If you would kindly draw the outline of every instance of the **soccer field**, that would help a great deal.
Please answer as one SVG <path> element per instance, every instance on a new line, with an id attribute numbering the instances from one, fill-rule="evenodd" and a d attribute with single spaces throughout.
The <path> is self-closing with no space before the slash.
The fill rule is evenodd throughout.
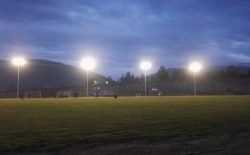
<path id="1" fill-rule="evenodd" d="M 25 100 L 5 99 L 0 100 L 0 152 L 17 151 L 44 151 L 57 150 L 79 146 L 88 148 L 104 144 L 115 144 L 132 142 L 136 141 L 151 142 L 159 142 L 178 137 L 190 137 L 190 138 L 215 134 L 223 134 L 250 133 L 250 96 L 212 96 L 210 97 L 202 96 L 200 97 L 119 97 L 118 99 L 108 98 L 89 98 L 67 99 L 29 99 Z"/>

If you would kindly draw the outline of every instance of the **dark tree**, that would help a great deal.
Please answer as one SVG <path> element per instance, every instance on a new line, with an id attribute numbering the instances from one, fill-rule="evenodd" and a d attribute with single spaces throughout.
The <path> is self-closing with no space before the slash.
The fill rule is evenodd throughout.
<path id="1" fill-rule="evenodd" d="M 228 66 L 226 69 L 226 73 L 227 77 L 234 78 L 238 76 L 239 74 L 239 70 L 234 66 Z"/>
<path id="2" fill-rule="evenodd" d="M 172 79 L 177 80 L 182 80 L 186 79 L 187 75 L 186 71 L 184 70 L 186 69 L 175 69 L 172 74 Z"/>
<path id="3" fill-rule="evenodd" d="M 169 75 L 167 70 L 164 66 L 160 66 L 160 68 L 157 73 L 156 75 L 158 80 L 159 78 L 159 81 L 163 82 L 168 80 Z"/>
<path id="4" fill-rule="evenodd" d="M 121 78 L 119 80 L 120 83 L 123 84 L 130 84 L 135 83 L 137 79 L 136 79 L 134 75 L 129 72 L 128 71 L 125 75 L 123 74 Z"/>
<path id="5" fill-rule="evenodd" d="M 250 77 L 250 69 L 247 73 L 247 77 Z"/>

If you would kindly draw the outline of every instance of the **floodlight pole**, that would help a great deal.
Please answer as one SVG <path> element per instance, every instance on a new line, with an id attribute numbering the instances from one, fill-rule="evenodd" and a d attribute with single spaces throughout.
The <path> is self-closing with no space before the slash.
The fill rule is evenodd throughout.
<path id="1" fill-rule="evenodd" d="M 196 93 L 196 72 L 194 72 L 194 96 L 198 95 Z"/>
<path id="2" fill-rule="evenodd" d="M 147 95 L 146 90 L 147 85 L 146 80 L 147 80 L 146 77 L 146 69 L 145 71 L 145 87 L 144 91 L 145 93 L 145 97 Z"/>
<path id="3" fill-rule="evenodd" d="M 17 82 L 17 98 L 19 98 L 19 91 L 20 77 L 20 66 L 18 65 L 17 69 L 18 67 L 17 75 L 18 73 L 17 77 L 18 75 Z"/>
<path id="4" fill-rule="evenodd" d="M 89 82 L 88 77 L 89 72 L 88 74 L 88 68 L 86 72 L 87 72 L 87 82 L 86 86 L 87 84 L 86 92 L 86 96 L 87 98 L 89 94 L 88 93 L 88 84 L 89 83 L 88 80 Z"/>

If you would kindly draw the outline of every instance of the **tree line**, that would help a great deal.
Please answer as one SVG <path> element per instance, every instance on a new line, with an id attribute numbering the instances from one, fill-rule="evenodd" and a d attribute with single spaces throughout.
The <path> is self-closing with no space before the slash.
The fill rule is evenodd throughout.
<path id="1" fill-rule="evenodd" d="M 202 95 L 215 95 L 246 94 L 250 94 L 250 69 L 246 72 L 242 72 L 238 67 L 233 66 L 229 66 L 222 69 L 213 69 L 205 70 L 197 74 L 197 85 L 198 93 Z M 162 95 L 192 95 L 193 91 L 193 75 L 188 70 L 181 68 L 169 70 L 163 66 L 161 66 L 156 73 L 148 76 L 147 78 L 148 88 L 148 93 L 153 88 L 159 89 L 162 93 Z M 144 75 L 139 76 L 135 76 L 133 73 L 127 72 L 120 77 L 118 81 L 115 82 L 114 87 L 116 87 L 122 95 L 133 95 L 138 93 L 142 93 L 144 88 Z"/>

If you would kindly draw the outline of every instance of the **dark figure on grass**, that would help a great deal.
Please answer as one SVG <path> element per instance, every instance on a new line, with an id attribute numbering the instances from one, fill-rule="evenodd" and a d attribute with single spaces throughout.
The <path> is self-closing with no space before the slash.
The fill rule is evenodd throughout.
<path id="1" fill-rule="evenodd" d="M 100 94 L 99 90 L 96 90 L 95 95 L 95 97 L 99 97 L 100 95 Z"/>
<path id="2" fill-rule="evenodd" d="M 114 99 L 117 99 L 118 97 L 117 93 L 115 91 L 114 93 Z"/>
<path id="3" fill-rule="evenodd" d="M 79 95 L 76 91 L 76 93 L 74 93 L 74 97 L 75 99 L 79 97 Z"/>
<path id="4" fill-rule="evenodd" d="M 24 100 L 24 96 L 22 95 L 19 96 L 21 100 Z"/>
<path id="5" fill-rule="evenodd" d="M 94 91 L 95 94 L 95 97 L 99 97 L 100 95 L 100 87 L 96 87 L 95 89 L 95 93 Z"/>

